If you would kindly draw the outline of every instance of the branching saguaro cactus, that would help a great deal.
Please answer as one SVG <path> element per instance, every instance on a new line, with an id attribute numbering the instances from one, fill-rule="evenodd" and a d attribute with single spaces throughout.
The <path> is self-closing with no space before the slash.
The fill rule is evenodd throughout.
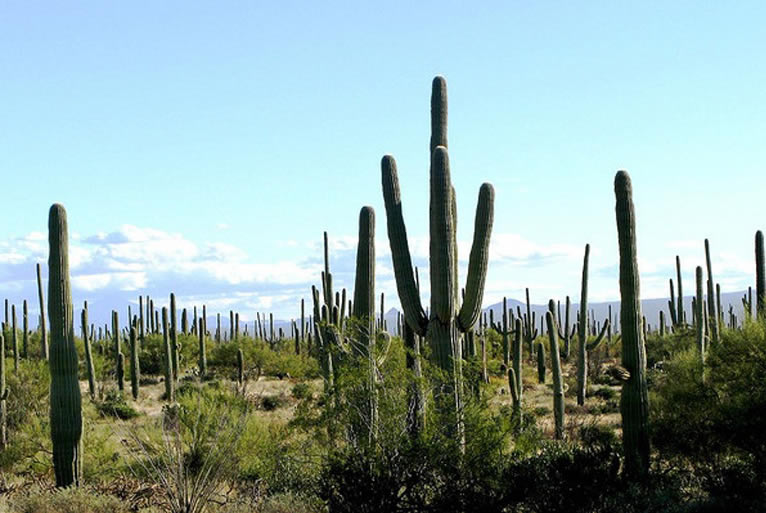
<path id="1" fill-rule="evenodd" d="M 578 331 L 578 354 L 577 377 L 577 401 L 578 405 L 584 405 L 585 398 L 587 393 L 587 379 L 588 351 L 595 350 L 603 340 L 609 325 L 609 319 L 606 320 L 602 329 L 594 342 L 588 343 L 588 314 L 587 310 L 588 280 L 588 270 L 590 246 L 586 244 L 582 271 L 581 294 L 580 309 Z"/>
<path id="2" fill-rule="evenodd" d="M 458 331 L 464 333 L 474 326 L 480 314 L 486 276 L 489 242 L 493 222 L 494 188 L 488 183 L 481 185 L 476 215 L 473 244 L 470 255 L 465 300 L 458 309 L 457 252 L 455 237 L 456 217 L 455 193 L 451 183 L 446 133 L 447 123 L 446 81 L 441 77 L 436 77 L 433 82 L 431 105 L 432 130 L 430 148 L 431 152 L 430 189 L 430 271 L 431 299 L 430 318 L 424 313 L 413 273 L 413 268 L 402 211 L 400 190 L 395 160 L 389 154 L 382 159 L 382 185 L 387 217 L 388 236 L 392 253 L 397 289 L 407 322 L 416 334 L 429 340 L 435 364 L 449 375 L 458 439 L 462 442 L 464 438 L 462 419 L 462 386 L 461 351 Z"/>
<path id="3" fill-rule="evenodd" d="M 707 287 L 707 298 L 708 314 L 710 330 L 710 338 L 713 343 L 717 343 L 719 336 L 718 316 L 716 308 L 716 301 L 714 291 L 715 287 L 713 278 L 709 242 L 706 238 L 704 242 L 705 249 L 707 273 L 708 274 Z"/>
<path id="4" fill-rule="evenodd" d="M 564 422 L 565 408 L 563 382 L 563 378 L 560 360 L 560 356 L 558 340 L 558 330 L 552 313 L 549 310 L 546 314 L 546 323 L 549 337 L 551 360 L 551 366 L 553 381 L 554 409 L 555 431 L 555 438 L 560 440 L 564 438 Z"/>
<path id="5" fill-rule="evenodd" d="M 49 270 L 48 311 L 50 318 L 50 369 L 51 377 L 50 400 L 50 423 L 55 477 L 57 487 L 79 486 L 82 466 L 82 413 L 81 396 L 78 380 L 78 356 L 75 344 L 73 312 L 69 274 L 68 243 L 68 229 L 66 211 L 62 205 L 54 203 L 49 212 Z"/>
<path id="6" fill-rule="evenodd" d="M 571 301 L 569 296 L 566 296 L 565 307 L 565 320 L 563 324 L 561 322 L 560 315 L 558 324 L 559 328 L 559 332 L 558 334 L 561 341 L 563 341 L 563 346 L 561 355 L 566 361 L 569 358 L 571 350 L 571 340 L 575 332 L 575 327 L 573 324 L 570 329 L 570 319 Z"/>
<path id="7" fill-rule="evenodd" d="M 635 213 L 632 198 L 632 186 L 628 172 L 620 171 L 616 175 L 614 185 L 616 200 L 616 214 L 620 259 L 620 278 L 621 312 L 620 316 L 622 339 L 622 366 L 627 374 L 623 383 L 620 403 L 622 418 L 626 476 L 642 478 L 648 474 L 649 466 L 648 392 L 646 378 L 646 363 L 645 342 L 643 337 L 639 276 L 637 261 Z"/>

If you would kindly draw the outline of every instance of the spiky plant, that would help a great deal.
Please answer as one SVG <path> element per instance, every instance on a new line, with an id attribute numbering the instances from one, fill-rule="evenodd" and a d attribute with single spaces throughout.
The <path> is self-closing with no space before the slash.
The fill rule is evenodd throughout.
<path id="1" fill-rule="evenodd" d="M 75 344 L 72 303 L 69 273 L 68 242 L 68 228 L 66 212 L 62 205 L 54 203 L 49 212 L 49 270 L 48 311 L 50 318 L 50 353 L 49 358 L 51 379 L 50 394 L 50 423 L 54 469 L 57 487 L 79 486 L 81 475 L 83 451 L 82 444 L 82 413 L 81 396 L 78 379 L 78 356 Z"/>

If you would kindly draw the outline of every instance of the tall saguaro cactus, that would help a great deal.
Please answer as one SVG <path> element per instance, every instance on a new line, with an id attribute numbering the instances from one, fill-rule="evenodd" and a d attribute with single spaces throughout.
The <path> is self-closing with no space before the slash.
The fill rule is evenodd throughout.
<path id="1" fill-rule="evenodd" d="M 392 253 L 397 289 L 407 322 L 416 334 L 429 340 L 436 365 L 448 373 L 451 384 L 458 439 L 462 441 L 464 437 L 462 422 L 462 384 L 461 351 L 458 332 L 466 332 L 474 326 L 480 313 L 486 275 L 489 243 L 493 220 L 494 192 L 492 185 L 486 183 L 481 186 L 475 221 L 474 238 L 470 256 L 464 303 L 458 309 L 457 252 L 455 240 L 456 212 L 455 196 L 451 181 L 446 135 L 447 116 L 446 83 L 442 77 L 436 77 L 433 82 L 431 105 L 432 132 L 431 136 L 430 205 L 430 271 L 431 299 L 430 318 L 425 315 L 413 273 L 413 268 L 402 211 L 400 188 L 394 157 L 387 155 L 382 158 L 382 185 L 387 217 L 388 235 Z"/>
<path id="2" fill-rule="evenodd" d="M 625 471 L 628 476 L 640 478 L 648 473 L 649 465 L 649 455 L 648 412 L 649 406 L 646 376 L 646 362 L 645 343 L 642 326 L 639 274 L 637 262 L 635 213 L 632 198 L 632 185 L 628 172 L 620 171 L 616 175 L 614 185 L 616 200 L 616 221 L 618 233 L 620 263 L 619 272 L 621 301 L 622 365 L 629 375 L 623 383 L 620 403 L 623 428 L 623 441 L 625 457 Z"/>
<path id="3" fill-rule="evenodd" d="M 50 395 L 50 424 L 56 485 L 60 487 L 79 486 L 82 466 L 82 413 L 81 396 L 78 380 L 78 356 L 75 344 L 73 312 L 69 274 L 68 243 L 68 229 L 66 211 L 62 205 L 54 203 L 49 212 L 49 270 L 48 311 L 50 318 L 50 354 L 49 358 L 51 378 Z"/>
<path id="4" fill-rule="evenodd" d="M 96 390 L 95 371 L 92 353 L 92 342 L 91 337 L 88 336 L 88 311 L 87 302 L 85 302 L 81 315 L 81 325 L 88 376 L 89 392 L 91 399 L 95 399 Z"/>
<path id="5" fill-rule="evenodd" d="M 5 360 L 5 342 L 2 330 L 0 330 L 0 450 L 5 449 L 7 442 L 7 409 L 6 402 L 8 395 L 8 391 L 6 387 Z"/>
<path id="6" fill-rule="evenodd" d="M 766 300 L 766 270 L 764 248 L 764 239 L 763 234 L 759 229 L 755 236 L 755 249 L 756 271 L 756 316 L 761 317 L 764 313 L 764 304 Z"/>
<path id="7" fill-rule="evenodd" d="M 38 262 L 36 265 L 37 282 L 38 286 L 38 294 L 40 309 L 41 342 L 41 357 L 47 360 L 49 356 L 48 335 L 46 323 L 46 319 L 42 281 L 41 274 L 41 267 Z"/>

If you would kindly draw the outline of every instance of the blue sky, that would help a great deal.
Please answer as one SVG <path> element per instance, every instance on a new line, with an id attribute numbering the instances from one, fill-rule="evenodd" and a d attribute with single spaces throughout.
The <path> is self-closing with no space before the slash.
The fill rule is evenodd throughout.
<path id="1" fill-rule="evenodd" d="M 450 160 L 458 199 L 459 239 L 470 245 L 477 190 L 484 180 L 496 186 L 495 236 L 485 304 L 507 296 L 520 298 L 528 285 L 536 302 L 569 294 L 577 297 L 583 246 L 591 242 L 592 300 L 618 298 L 613 178 L 617 169 L 628 169 L 634 181 L 644 297 L 665 295 L 675 256 L 681 253 L 690 292 L 694 265 L 703 263 L 703 238 L 710 237 L 714 269 L 725 290 L 738 290 L 752 283 L 753 233 L 764 226 L 762 194 L 766 187 L 766 122 L 765 5 L 761 2 L 488 2 L 478 6 L 463 2 L 144 2 L 37 2 L 24 0 L 0 3 L 0 167 L 3 171 L 0 241 L 0 296 L 34 299 L 34 261 L 45 261 L 47 210 L 54 201 L 66 205 L 73 237 L 75 300 L 89 299 L 100 309 L 121 308 L 142 291 L 161 298 L 174 289 L 185 303 L 238 308 L 246 319 L 260 309 L 291 318 L 312 282 L 317 284 L 322 231 L 331 235 L 337 284 L 353 286 L 354 243 L 360 206 L 371 204 L 377 212 L 378 286 L 396 304 L 386 237 L 379 162 L 389 152 L 398 160 L 408 232 L 423 246 L 414 259 L 427 266 L 429 98 L 431 78 L 440 73 L 448 79 Z"/>

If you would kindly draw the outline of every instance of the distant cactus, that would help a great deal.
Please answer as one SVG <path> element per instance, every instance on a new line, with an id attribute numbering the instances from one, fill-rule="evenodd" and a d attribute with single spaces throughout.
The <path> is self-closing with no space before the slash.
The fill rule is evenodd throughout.
<path id="1" fill-rule="evenodd" d="M 545 351 L 544 346 L 541 342 L 537 342 L 537 362 L 538 382 L 541 384 L 545 383 L 546 370 L 545 361 Z"/>
<path id="2" fill-rule="evenodd" d="M 0 450 L 5 450 L 7 443 L 7 404 L 8 390 L 6 387 L 5 351 L 5 342 L 2 330 L 0 330 Z"/>
<path id="3" fill-rule="evenodd" d="M 55 203 L 49 211 L 49 250 L 48 311 L 50 318 L 50 372 L 51 376 L 50 397 L 50 426 L 52 443 L 53 461 L 57 487 L 79 486 L 82 466 L 82 414 L 81 395 L 78 380 L 78 356 L 75 344 L 73 317 L 69 272 L 67 216 L 64 207 Z"/>
<path id="4" fill-rule="evenodd" d="M 27 301 L 24 299 L 22 309 L 22 357 L 28 360 L 29 356 L 28 348 L 29 342 L 28 310 Z"/>
<path id="5" fill-rule="evenodd" d="M 238 349 L 237 354 L 237 380 L 240 387 L 244 382 L 244 357 L 242 349 Z"/>
<path id="6" fill-rule="evenodd" d="M 207 366 L 206 345 L 204 323 L 203 319 L 199 319 L 198 324 L 199 355 L 199 369 L 200 375 L 203 379 L 207 374 Z"/>
<path id="7" fill-rule="evenodd" d="M 164 349 L 163 360 L 165 388 L 165 399 L 169 402 L 174 402 L 174 393 L 173 360 L 173 353 L 169 333 L 168 312 L 167 307 L 162 307 L 162 323 L 163 343 Z"/>
<path id="8" fill-rule="evenodd" d="M 566 361 L 569 358 L 571 350 L 571 340 L 575 332 L 576 327 L 572 325 L 570 330 L 570 314 L 571 304 L 570 297 L 566 295 L 565 310 L 565 321 L 563 324 L 557 323 L 559 330 L 559 339 L 564 342 L 561 355 Z"/>
<path id="9" fill-rule="evenodd" d="M 764 247 L 764 239 L 763 234 L 759 229 L 755 236 L 755 249 L 756 271 L 756 314 L 759 318 L 764 315 L 766 300 L 766 269 Z"/>
<path id="10" fill-rule="evenodd" d="M 623 442 L 625 458 L 625 471 L 628 476 L 642 477 L 648 474 L 649 465 L 648 394 L 646 378 L 646 362 L 645 343 L 643 335 L 639 277 L 637 261 L 635 213 L 632 198 L 632 187 L 629 175 L 623 170 L 616 174 L 614 186 L 616 199 L 615 207 L 620 257 L 620 272 L 622 355 L 622 366 L 630 376 L 623 382 L 621 398 L 621 410 L 623 430 Z"/>
<path id="11" fill-rule="evenodd" d="M 584 405 L 587 389 L 587 361 L 588 317 L 587 305 L 588 289 L 588 265 L 590 249 L 590 245 L 586 243 L 582 270 L 581 289 L 581 294 L 578 330 L 578 349 L 577 372 L 577 401 L 578 405 Z"/>
<path id="12" fill-rule="evenodd" d="M 131 367 L 130 371 L 131 389 L 132 395 L 134 400 L 137 400 L 139 396 L 140 373 L 139 350 L 137 334 L 135 326 L 131 326 L 129 336 L 130 345 Z"/>
<path id="13" fill-rule="evenodd" d="M 512 400 L 512 411 L 514 419 L 520 419 L 521 415 L 521 400 L 519 394 L 520 390 L 517 377 L 515 374 L 513 367 L 508 369 L 508 375 L 509 389 Z"/>
<path id="14" fill-rule="evenodd" d="M 117 355 L 116 374 L 117 386 L 119 391 L 122 392 L 124 391 L 124 387 L 125 363 L 124 355 L 121 351 Z"/>
<path id="15" fill-rule="evenodd" d="M 169 322 L 169 330 L 171 349 L 173 378 L 176 383 L 179 379 L 180 369 L 180 345 L 178 341 L 176 303 L 174 293 L 170 293 L 170 308 L 169 313 L 170 317 Z M 196 323 L 196 310 L 195 308 L 194 322 Z"/>
<path id="16" fill-rule="evenodd" d="M 697 349 L 704 364 L 706 350 L 705 331 L 705 323 L 699 321 L 704 318 L 703 283 L 703 271 L 701 267 L 697 266 L 695 275 L 696 281 L 695 317 L 697 321 L 695 325 L 696 329 L 696 337 Z"/>
<path id="17" fill-rule="evenodd" d="M 81 315 L 81 324 L 84 347 L 88 377 L 89 392 L 91 399 L 95 399 L 96 389 L 95 371 L 92 353 L 92 342 L 88 335 L 88 311 L 87 302 L 85 302 Z"/>
<path id="18" fill-rule="evenodd" d="M 705 248 L 707 272 L 708 276 L 707 283 L 707 306 L 708 320 L 710 328 L 710 337 L 712 342 L 717 344 L 719 336 L 718 316 L 716 310 L 716 304 L 714 290 L 715 289 L 711 263 L 710 248 L 708 239 L 705 239 L 704 244 Z"/>
<path id="19" fill-rule="evenodd" d="M 41 355 L 46 361 L 49 357 L 48 335 L 46 323 L 46 310 L 44 304 L 44 298 L 41 274 L 41 267 L 38 262 L 36 265 L 37 282 L 38 286 L 38 294 L 40 310 L 41 343 Z"/>
<path id="20" fill-rule="evenodd" d="M 18 345 L 17 328 L 17 318 L 15 305 L 12 305 L 12 324 L 11 328 L 12 338 L 12 345 L 14 361 L 14 370 L 18 371 L 20 359 L 20 353 Z"/>
<path id="21" fill-rule="evenodd" d="M 677 309 L 677 318 L 678 326 L 684 325 L 686 323 L 686 319 L 684 311 L 683 298 L 682 279 L 680 257 L 676 254 L 676 263 L 677 279 L 678 293 L 677 302 L 678 300 Z"/>

